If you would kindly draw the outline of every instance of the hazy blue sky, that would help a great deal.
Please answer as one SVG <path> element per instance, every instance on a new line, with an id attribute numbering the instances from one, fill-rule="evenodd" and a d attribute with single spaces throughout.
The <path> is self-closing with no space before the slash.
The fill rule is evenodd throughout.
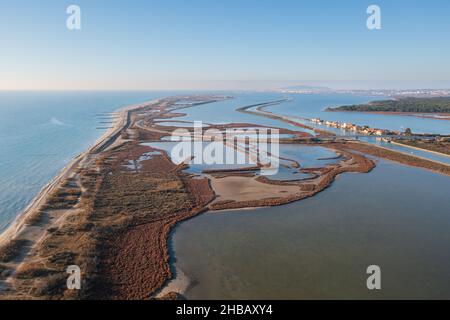
<path id="1" fill-rule="evenodd" d="M 264 88 L 305 83 L 330 85 L 337 87 L 450 87 L 450 0 L 382 0 L 309 1 L 295 0 L 144 0 L 140 1 L 88 0 L 28 0 L 0 0 L 0 89 L 197 89 Z M 71 4 L 80 5 L 82 12 L 82 30 L 69 32 L 66 27 L 66 7 Z M 382 30 L 370 31 L 366 28 L 367 8 L 371 4 L 380 5 L 382 12 Z"/>

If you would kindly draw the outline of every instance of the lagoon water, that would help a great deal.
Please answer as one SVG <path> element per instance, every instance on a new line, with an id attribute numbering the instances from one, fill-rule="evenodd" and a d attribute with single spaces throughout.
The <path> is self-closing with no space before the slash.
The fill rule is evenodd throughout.
<path id="1" fill-rule="evenodd" d="M 176 118 L 176 120 L 189 121 L 201 121 L 205 123 L 216 124 L 220 124 L 236 122 L 243 123 L 254 123 L 270 127 L 276 127 L 290 129 L 297 129 L 299 128 L 281 121 L 262 117 L 255 115 L 237 112 L 236 109 L 240 107 L 282 99 L 284 96 L 278 93 L 266 92 L 233 92 L 229 94 L 235 98 L 209 104 L 205 104 L 182 110 L 187 116 Z"/>
<path id="2" fill-rule="evenodd" d="M 370 174 L 344 174 L 328 189 L 312 198 L 280 207 L 208 213 L 180 224 L 172 234 L 171 243 L 174 270 L 177 275 L 187 277 L 189 284 L 184 294 L 188 299 L 347 299 L 450 298 L 450 201 L 448 195 L 450 188 L 450 177 L 378 159 L 378 166 Z M 416 132 L 450 133 L 450 122 L 401 116 L 377 116 L 366 114 L 326 113 L 322 110 L 328 106 L 368 102 L 374 98 L 343 95 L 296 95 L 293 101 L 269 107 L 270 112 L 309 118 L 317 117 L 398 130 L 410 127 Z M 224 122 L 239 121 L 279 125 L 279 121 L 234 112 L 237 107 L 260 102 L 256 97 L 248 96 L 240 106 L 236 100 L 221 102 L 222 109 L 206 105 L 186 110 L 188 114 L 183 120 L 202 120 L 210 122 Z M 382 290 L 374 292 L 366 288 L 367 267 L 374 264 L 380 266 L 382 271 Z M 446 162 L 445 157 L 401 147 L 391 145 L 387 147 Z M 267 102 L 281 97 L 268 94 L 262 94 Z"/>
<path id="3" fill-rule="evenodd" d="M 205 214 L 185 222 L 178 226 L 172 237 L 174 268 L 191 279 L 191 284 L 185 295 L 191 298 L 450 298 L 450 219 L 450 178 L 423 170 L 380 161 L 376 169 L 368 174 L 344 174 L 327 190 L 312 198 L 280 207 Z M 99 113 L 111 112 L 122 106 L 180 93 L 169 92 L 0 92 L 0 226 L 3 230 L 31 200 L 41 188 L 75 156 L 90 146 L 104 131 L 96 129 L 102 120 L 94 116 Z M 410 127 L 417 132 L 450 133 L 449 121 L 399 116 L 378 116 L 354 113 L 349 120 L 339 113 L 326 113 L 322 111 L 326 106 L 367 102 L 373 98 L 344 95 L 294 95 L 293 101 L 267 108 L 275 113 L 346 121 L 394 129 Z M 275 120 L 236 112 L 235 108 L 282 98 L 278 93 L 234 93 L 235 99 L 184 109 L 186 116 L 176 119 L 209 123 L 243 122 L 291 128 L 291 125 Z M 369 264 L 378 264 L 382 269 L 382 291 L 370 293 L 365 286 L 366 269 Z"/>
<path id="4" fill-rule="evenodd" d="M 185 274 L 190 283 L 184 295 L 189 299 L 369 299 L 395 299 L 450 298 L 450 200 L 448 196 L 450 181 L 448 177 L 422 170 L 381 161 L 373 172 L 366 174 L 344 174 L 327 190 L 311 198 L 283 206 L 251 210 L 242 210 L 207 213 L 178 225 L 170 242 L 174 255 L 174 267 L 178 274 Z M 370 265 L 381 266 L 382 291 L 369 291 L 366 286 L 366 268 Z"/>

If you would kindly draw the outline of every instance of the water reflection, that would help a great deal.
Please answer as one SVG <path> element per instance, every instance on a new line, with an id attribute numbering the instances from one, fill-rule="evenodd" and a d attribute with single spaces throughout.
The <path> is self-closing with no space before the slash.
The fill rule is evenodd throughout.
<path id="1" fill-rule="evenodd" d="M 423 170 L 401 166 L 389 162 L 381 161 L 373 172 L 366 174 L 347 174 L 340 176 L 332 187 L 312 198 L 284 206 L 254 210 L 245 210 L 205 214 L 181 224 L 173 235 L 172 244 L 177 262 L 176 268 L 183 271 L 193 283 L 185 294 L 190 299 L 204 298 L 209 299 L 257 299 L 368 298 L 450 298 L 449 274 L 450 266 L 450 201 L 448 197 L 450 178 Z M 378 264 L 382 270 L 382 291 L 369 292 L 366 287 L 366 267 L 372 264 Z"/>

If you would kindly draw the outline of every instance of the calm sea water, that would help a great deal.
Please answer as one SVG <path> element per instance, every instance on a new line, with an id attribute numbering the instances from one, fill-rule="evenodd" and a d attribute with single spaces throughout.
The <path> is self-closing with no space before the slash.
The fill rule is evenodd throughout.
<path id="1" fill-rule="evenodd" d="M 112 112 L 123 106 L 174 94 L 170 92 L 23 92 L 0 92 L 0 231 L 13 221 L 17 214 L 24 209 L 44 185 L 48 183 L 72 158 L 89 147 L 104 131 L 95 128 L 108 126 L 108 124 L 98 124 L 101 120 L 95 115 L 104 112 Z"/>

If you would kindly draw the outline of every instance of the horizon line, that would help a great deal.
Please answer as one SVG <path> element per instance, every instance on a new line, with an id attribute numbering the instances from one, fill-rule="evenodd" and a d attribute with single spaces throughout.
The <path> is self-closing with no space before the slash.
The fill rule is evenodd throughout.
<path id="1" fill-rule="evenodd" d="M 94 92 L 102 91 L 113 92 L 119 92 L 124 91 L 133 92 L 165 91 L 169 92 L 170 91 L 251 91 L 249 92 L 262 91 L 297 90 L 296 89 L 287 87 L 278 87 L 276 88 L 261 88 L 257 89 L 241 88 L 230 88 L 226 89 L 222 88 L 213 89 L 203 88 L 187 88 L 183 89 L 177 88 L 154 89 L 150 88 L 146 89 L 112 88 L 84 89 L 86 88 L 53 88 L 31 89 L 27 88 L 19 89 L 6 89 L 0 88 L 0 92 L 65 92 L 70 91 L 77 92 L 75 91 Z M 326 91 L 397 91 L 420 90 L 450 90 L 450 87 L 420 87 L 398 88 L 364 88 L 366 89 L 358 88 L 339 88 L 339 89 L 328 87 L 317 89 L 312 85 L 309 89 L 306 85 L 305 88 L 299 90 L 307 90 Z"/>

